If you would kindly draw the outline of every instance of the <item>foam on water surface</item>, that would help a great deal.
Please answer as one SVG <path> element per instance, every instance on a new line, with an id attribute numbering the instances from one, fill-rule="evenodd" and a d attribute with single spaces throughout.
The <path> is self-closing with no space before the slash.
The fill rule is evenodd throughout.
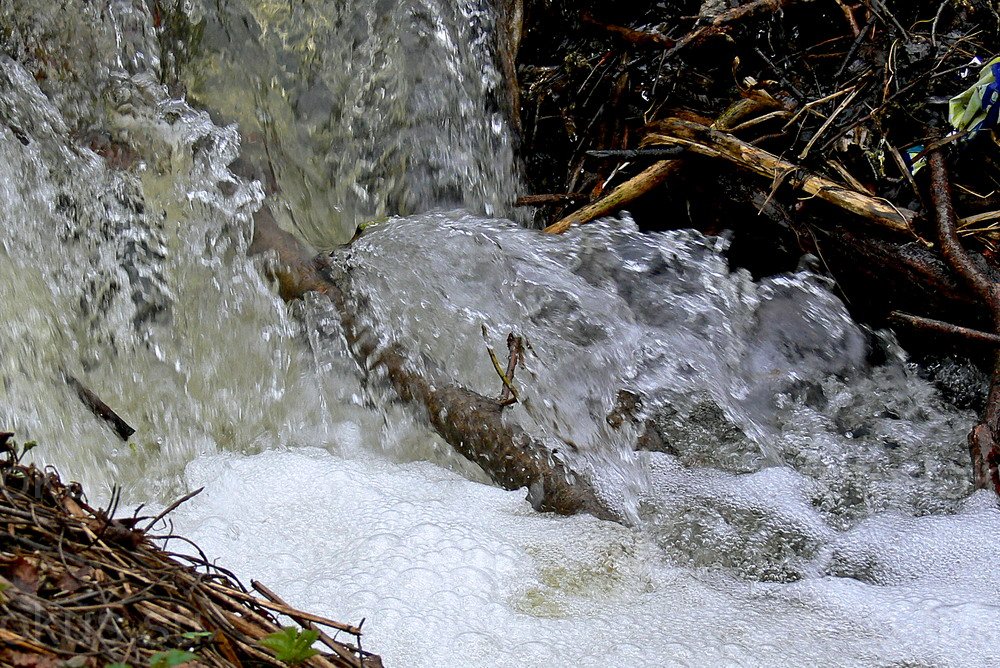
<path id="1" fill-rule="evenodd" d="M 1000 514 L 987 494 L 974 496 L 953 516 L 916 518 L 884 514 L 847 532 L 831 535 L 827 561 L 867 560 L 874 570 L 871 582 L 826 575 L 787 584 L 746 582 L 722 571 L 681 568 L 643 531 L 585 517 L 565 518 L 535 513 L 520 494 L 469 481 L 428 463 L 396 464 L 371 456 L 344 458 L 316 449 L 265 452 L 257 456 L 220 455 L 198 459 L 187 468 L 188 484 L 208 488 L 174 515 L 177 528 L 212 554 L 225 554 L 237 573 L 267 582 L 296 606 L 356 623 L 365 617 L 365 645 L 396 666 L 638 666 L 769 665 L 990 666 L 1000 655 L 987 630 L 1000 614 L 1000 571 L 995 557 L 1000 539 Z M 777 486 L 760 485 L 757 497 L 788 489 Z M 808 524 L 809 509 L 789 509 Z"/>

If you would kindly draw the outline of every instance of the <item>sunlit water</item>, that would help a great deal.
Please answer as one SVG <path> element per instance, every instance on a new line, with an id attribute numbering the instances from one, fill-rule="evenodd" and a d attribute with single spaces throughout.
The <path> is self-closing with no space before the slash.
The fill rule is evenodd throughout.
<path id="1" fill-rule="evenodd" d="M 3 199 L 0 426 L 43 442 L 37 457 L 84 481 L 94 499 L 121 484 L 129 501 L 161 503 L 196 485 L 207 489 L 173 515 L 177 528 L 242 575 L 266 581 L 297 605 L 350 622 L 366 618 L 366 645 L 393 666 L 568 665 L 771 665 L 990 666 L 1000 659 L 989 631 L 1000 614 L 1000 514 L 990 493 L 971 494 L 964 436 L 974 417 L 947 405 L 909 366 L 890 336 L 859 329 L 825 281 L 806 270 L 758 281 L 727 268 L 725 241 L 688 231 L 641 236 L 627 218 L 597 223 L 554 240 L 493 217 L 510 199 L 514 170 L 489 58 L 490 13 L 475 2 L 192 3 L 188 16 L 202 25 L 201 47 L 184 66 L 190 97 L 214 113 L 201 112 L 159 82 L 176 55 L 163 52 L 144 2 L 81 3 L 68 9 L 0 0 L 0 195 Z M 286 308 L 245 253 L 254 214 L 266 196 L 274 187 L 279 219 L 318 245 L 332 247 L 365 220 L 394 215 L 333 256 L 334 267 L 348 272 L 382 345 L 402 344 L 415 368 L 490 396 L 501 390 L 485 346 L 503 353 L 508 332 L 523 335 L 531 348 L 516 378 L 524 397 L 506 415 L 559 451 L 630 525 L 537 514 L 520 493 L 500 490 L 426 428 L 420 411 L 397 403 L 376 376 L 365 378 L 341 341 L 337 316 L 319 299 Z M 127 446 L 93 417 L 61 379 L 64 371 L 80 377 L 138 429 Z M 271 163 L 264 185 L 232 174 L 229 165 L 238 157 Z M 608 423 L 622 391 L 643 397 L 643 404 L 617 428 Z M 633 450 L 641 431 L 654 433 L 660 452 Z"/>

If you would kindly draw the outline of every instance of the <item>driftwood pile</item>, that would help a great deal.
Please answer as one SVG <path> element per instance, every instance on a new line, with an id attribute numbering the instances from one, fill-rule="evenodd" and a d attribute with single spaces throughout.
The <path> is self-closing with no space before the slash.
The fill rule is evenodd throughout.
<path id="1" fill-rule="evenodd" d="M 266 587 L 254 581 L 255 595 L 243 587 L 232 574 L 210 562 L 198 549 L 199 556 L 167 552 L 167 539 L 185 541 L 179 537 L 149 533 L 162 525 L 163 514 L 156 517 L 114 517 L 114 507 L 105 510 L 89 507 L 78 483 L 63 483 L 56 472 L 19 463 L 26 449 L 15 446 L 10 433 L 1 433 L 0 442 L 0 665 L 27 668 L 104 668 L 109 665 L 142 667 L 197 666 L 308 666 L 334 668 L 381 666 L 380 658 L 361 650 L 361 629 L 293 609 Z M 293 629 L 277 619 L 277 614 L 294 621 L 305 630 Z M 315 638 L 325 647 L 323 653 L 307 649 Z"/>
<path id="2" fill-rule="evenodd" d="M 526 174 L 532 190 L 518 204 L 536 207 L 535 221 L 550 234 L 628 208 L 644 230 L 695 226 L 709 233 L 734 232 L 730 261 L 760 275 L 793 269 L 802 253 L 813 253 L 834 277 L 856 316 L 877 326 L 895 325 L 908 345 L 967 353 L 992 373 L 991 389 L 969 440 L 976 487 L 1000 489 L 1000 358 L 997 354 L 1000 330 L 1000 174 L 996 134 L 1000 87 L 975 94 L 984 109 L 996 103 L 984 124 L 954 125 L 948 102 L 974 85 L 1000 51 L 1000 15 L 995 3 L 952 0 L 724 0 L 620 3 L 508 0 L 508 43 L 518 48 L 516 81 Z"/>

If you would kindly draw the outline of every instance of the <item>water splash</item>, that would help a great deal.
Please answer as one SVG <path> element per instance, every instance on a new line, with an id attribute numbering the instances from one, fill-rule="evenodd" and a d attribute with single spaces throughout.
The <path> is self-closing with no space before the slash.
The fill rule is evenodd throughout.
<path id="1" fill-rule="evenodd" d="M 546 439 L 575 468 L 589 474 L 626 516 L 633 516 L 650 483 L 642 459 L 633 453 L 638 431 L 654 432 L 661 448 L 691 466 L 720 467 L 747 474 L 771 466 L 789 466 L 821 481 L 814 500 L 838 527 L 878 510 L 945 511 L 968 492 L 962 444 L 967 416 L 947 408 L 928 385 L 912 377 L 893 342 L 867 338 L 823 280 L 807 270 L 754 282 L 746 272 L 728 270 L 724 241 L 688 231 L 641 235 L 628 219 L 591 224 L 565 239 L 543 236 L 509 223 L 497 224 L 462 212 L 439 212 L 388 222 L 333 256 L 372 311 L 371 329 L 382 336 L 381 344 L 412 351 L 411 364 L 429 374 L 442 368 L 451 381 L 487 395 L 499 393 L 500 385 L 480 332 L 484 324 L 498 346 L 509 331 L 523 336 L 531 347 L 519 382 L 524 399 L 509 410 L 509 417 Z M 612 427 L 623 390 L 642 399 L 627 428 Z M 873 367 L 867 360 L 870 346 L 890 349 L 889 362 Z"/>
<path id="2" fill-rule="evenodd" d="M 481 59 L 489 50 L 488 14 L 476 3 L 192 3 L 184 17 L 202 30 L 199 66 L 187 73 L 192 91 L 242 123 L 238 129 L 195 109 L 161 81 L 178 54 L 165 49 L 145 3 L 116 0 L 98 4 L 1 3 L 0 33 L 0 193 L 6 202 L 0 257 L 1 424 L 45 444 L 34 453 L 84 481 L 95 497 L 115 481 L 135 500 L 162 500 L 182 486 L 209 485 L 177 518 L 179 526 L 245 574 L 275 582 L 294 603 L 345 619 L 371 618 L 373 646 L 395 664 L 609 664 L 815 663 L 992 665 L 995 651 L 983 629 L 1000 611 L 996 554 L 1000 515 L 989 495 L 970 495 L 963 436 L 973 416 L 950 407 L 909 366 L 891 339 L 856 326 L 824 280 L 806 270 L 758 281 L 728 269 L 725 241 L 692 232 L 640 235 L 628 220 L 604 221 L 555 240 L 481 214 L 502 207 L 510 173 L 509 143 L 489 100 L 497 77 Z M 506 413 L 551 444 L 637 522 L 631 529 L 590 519 L 538 516 L 519 493 L 499 491 L 428 432 L 412 409 L 391 403 L 375 380 L 364 381 L 340 339 L 338 317 L 319 299 L 286 310 L 244 255 L 252 216 L 264 197 L 262 185 L 232 174 L 233 160 L 262 155 L 265 135 L 283 200 L 313 241 L 329 246 L 365 217 L 461 203 L 481 213 L 421 212 L 377 227 L 334 257 L 369 303 L 384 345 L 402 343 L 415 367 L 444 369 L 454 381 L 488 395 L 500 392 L 480 331 L 484 323 L 496 349 L 510 330 L 522 333 L 533 348 L 517 377 L 525 399 Z M 80 376 L 139 429 L 132 448 L 122 445 L 80 405 L 59 376 L 64 369 Z M 230 76 L 234 62 L 249 62 L 249 81 Z M 237 39 L 243 17 L 261 42 Z M 653 452 L 632 449 L 642 433 Z"/>

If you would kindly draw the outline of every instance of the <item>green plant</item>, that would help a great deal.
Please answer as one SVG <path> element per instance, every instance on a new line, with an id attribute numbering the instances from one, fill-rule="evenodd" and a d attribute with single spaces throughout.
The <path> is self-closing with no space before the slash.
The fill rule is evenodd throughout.
<path id="1" fill-rule="evenodd" d="M 27 441 L 19 449 L 16 442 L 11 439 L 12 434 L 9 432 L 0 432 L 0 453 L 7 455 L 8 460 L 7 464 L 19 465 L 28 452 L 40 445 L 35 441 Z"/>
<path id="2" fill-rule="evenodd" d="M 40 445 L 36 441 L 32 440 L 24 443 L 21 448 L 21 451 L 17 458 L 18 462 L 29 452 Z"/>
<path id="3" fill-rule="evenodd" d="M 293 665 L 300 663 L 319 653 L 311 647 L 318 637 L 318 632 L 313 630 L 306 630 L 300 631 L 292 627 L 284 627 L 281 631 L 270 634 L 261 639 L 261 644 L 274 651 L 277 659 Z"/>
<path id="4" fill-rule="evenodd" d="M 173 668 L 180 665 L 198 659 L 197 654 L 191 652 L 178 649 L 172 649 L 167 651 L 159 652 L 153 655 L 150 660 L 150 668 Z"/>

